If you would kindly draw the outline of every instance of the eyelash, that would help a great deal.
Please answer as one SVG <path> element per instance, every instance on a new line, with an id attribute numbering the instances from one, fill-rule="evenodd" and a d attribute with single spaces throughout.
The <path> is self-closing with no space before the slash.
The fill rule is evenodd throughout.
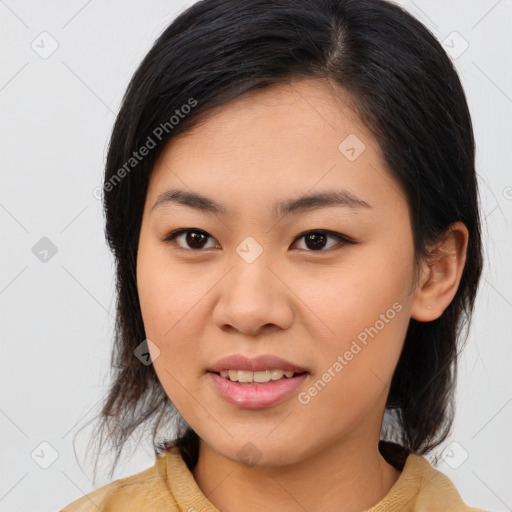
<path id="1" fill-rule="evenodd" d="M 355 241 L 340 233 L 328 230 L 310 230 L 302 233 L 296 237 L 293 243 L 295 243 L 302 238 L 309 234 L 322 234 L 337 239 L 341 244 L 338 250 L 342 249 L 346 245 L 356 245 Z M 214 238 L 203 230 L 195 228 L 180 228 L 182 229 L 175 230 L 169 233 L 163 240 L 165 242 L 174 242 L 177 237 L 188 232 L 192 232 L 205 234 L 208 238 Z M 307 252 L 314 253 L 321 253 L 330 252 L 332 248 L 326 250 L 322 249 L 317 250 L 303 249 Z M 204 249 L 188 249 L 178 246 L 179 249 L 191 252 L 204 252 Z"/>

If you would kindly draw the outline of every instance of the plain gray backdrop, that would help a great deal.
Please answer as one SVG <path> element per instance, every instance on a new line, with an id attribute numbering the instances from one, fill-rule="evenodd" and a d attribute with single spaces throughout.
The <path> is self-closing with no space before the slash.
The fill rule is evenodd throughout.
<path id="1" fill-rule="evenodd" d="M 78 463 L 71 443 L 77 430 L 98 411 L 99 402 L 108 385 L 114 309 L 114 266 L 104 240 L 103 216 L 97 188 L 101 185 L 108 138 L 123 94 L 133 72 L 158 35 L 184 7 L 194 2 L 97 0 L 45 1 L 0 0 L 1 73 L 0 78 L 0 142 L 1 160 L 0 216 L 2 231 L 0 290 L 1 317 L 0 511 L 55 511 L 86 493 L 110 481 L 104 474 L 93 486 L 91 466 L 83 463 L 91 428 L 85 429 L 76 441 Z M 451 438 L 435 453 L 442 459 L 436 467 L 450 477 L 468 504 L 494 511 L 512 510 L 512 379 L 511 374 L 512 262 L 512 143 L 512 0 L 406 0 L 399 2 L 435 33 L 453 58 L 466 91 L 474 123 L 481 201 L 484 220 L 485 266 L 468 343 L 460 359 L 455 427 Z M 114 478 L 131 475 L 153 465 L 154 459 L 149 442 L 142 442 L 127 452 Z"/>

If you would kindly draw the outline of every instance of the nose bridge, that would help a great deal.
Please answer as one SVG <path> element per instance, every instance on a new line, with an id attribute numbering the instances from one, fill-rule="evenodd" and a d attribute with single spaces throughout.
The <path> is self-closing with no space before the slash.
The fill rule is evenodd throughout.
<path id="1" fill-rule="evenodd" d="M 273 293 L 272 288 L 275 283 L 271 283 L 270 278 L 272 274 L 268 269 L 270 257 L 270 251 L 266 249 L 253 236 L 248 236 L 237 246 L 232 259 L 232 263 L 233 267 L 230 285 L 230 295 L 237 294 L 241 300 L 247 293 L 253 301 L 258 300 L 258 296 L 266 296 L 268 301 L 268 296 Z"/>
<path id="2" fill-rule="evenodd" d="M 291 311 L 286 292 L 286 288 L 268 267 L 272 268 L 271 255 L 254 237 L 247 237 L 237 247 L 230 261 L 231 269 L 221 286 L 221 295 L 214 311 L 214 319 L 218 326 L 230 325 L 239 330 L 247 332 L 255 332 L 265 325 L 274 324 L 284 328 L 291 318 Z"/>

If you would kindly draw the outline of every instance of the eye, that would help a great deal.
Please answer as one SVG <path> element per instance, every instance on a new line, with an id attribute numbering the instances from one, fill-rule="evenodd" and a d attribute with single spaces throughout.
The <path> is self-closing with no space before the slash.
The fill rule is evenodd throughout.
<path id="1" fill-rule="evenodd" d="M 168 242 L 176 240 L 181 240 L 183 244 L 188 244 L 188 248 L 184 246 L 177 242 L 180 247 L 186 250 L 198 250 L 212 247 L 205 247 L 205 243 L 208 238 L 214 239 L 209 234 L 204 231 L 194 228 L 186 228 L 174 231 L 168 234 L 164 239 L 164 241 Z"/>
<path id="2" fill-rule="evenodd" d="M 343 246 L 347 244 L 355 244 L 355 242 L 342 234 L 335 232 L 323 230 L 315 230 L 306 232 L 298 236 L 295 241 L 303 239 L 308 252 L 322 252 L 329 238 L 337 241 L 339 245 Z M 332 243 L 329 249 L 337 245 Z"/>
<path id="3" fill-rule="evenodd" d="M 183 228 L 169 233 L 164 239 L 165 242 L 175 241 L 180 248 L 187 250 L 199 251 L 206 248 L 220 248 L 220 244 L 214 244 L 209 247 L 206 242 L 210 239 L 214 241 L 215 239 L 205 231 L 194 228 Z M 325 248 L 329 239 L 333 240 L 342 246 L 349 244 L 355 244 L 355 242 L 342 234 L 336 232 L 324 230 L 313 230 L 301 234 L 294 240 L 294 244 L 299 240 L 303 239 L 307 252 L 322 252 Z M 337 245 L 335 243 L 326 248 L 329 249 Z"/>

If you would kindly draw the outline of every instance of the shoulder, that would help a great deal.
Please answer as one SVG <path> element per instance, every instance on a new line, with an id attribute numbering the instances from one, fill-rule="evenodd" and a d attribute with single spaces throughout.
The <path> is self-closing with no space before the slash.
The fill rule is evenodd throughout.
<path id="1" fill-rule="evenodd" d="M 419 455 L 409 455 L 408 462 L 412 463 L 418 467 L 419 485 L 414 511 L 423 512 L 439 510 L 439 511 L 450 510 L 450 512 L 486 512 L 485 510 L 468 506 L 462 499 L 460 494 L 453 483 L 447 475 L 432 466 L 428 460 L 424 457 Z"/>
<path id="2" fill-rule="evenodd" d="M 418 453 L 409 453 L 398 444 L 380 441 L 379 449 L 389 463 L 401 471 L 400 476 L 388 493 L 377 505 L 371 508 L 368 512 L 389 512 L 399 510 L 406 512 L 486 512 L 485 510 L 468 506 L 463 500 L 455 486 L 448 476 L 433 466 L 426 457 Z"/>
<path id="3" fill-rule="evenodd" d="M 165 470 L 165 458 L 159 457 L 155 460 L 155 465 L 136 474 L 115 481 L 99 488 L 85 495 L 62 508 L 59 512 L 96 512 L 100 511 L 105 512 L 122 510 L 124 512 L 162 511 L 171 512 L 179 510 L 165 484 L 165 477 L 161 470 Z"/>

